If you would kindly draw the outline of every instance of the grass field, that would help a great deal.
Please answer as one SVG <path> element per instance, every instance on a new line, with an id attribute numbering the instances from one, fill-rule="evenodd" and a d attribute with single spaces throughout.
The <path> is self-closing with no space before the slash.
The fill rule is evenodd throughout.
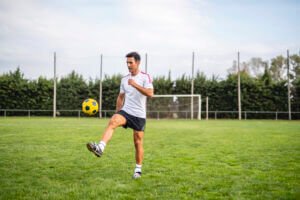
<path id="1" fill-rule="evenodd" d="M 145 155 L 142 180 L 135 180 L 131 178 L 135 164 L 134 159 L 134 150 L 131 131 L 120 128 L 116 131 L 112 140 L 108 145 L 102 158 L 97 158 L 87 150 L 85 144 L 89 141 L 97 141 L 108 120 L 91 119 L 59 118 L 55 119 L 47 118 L 0 118 L 0 199 L 173 199 L 300 199 L 300 121 L 232 121 L 222 120 L 218 121 L 148 120 L 147 128 L 145 136 Z"/>

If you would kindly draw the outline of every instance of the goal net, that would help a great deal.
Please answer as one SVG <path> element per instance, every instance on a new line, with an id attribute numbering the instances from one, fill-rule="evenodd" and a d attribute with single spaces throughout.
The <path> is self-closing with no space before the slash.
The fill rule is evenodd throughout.
<path id="1" fill-rule="evenodd" d="M 155 95 L 151 98 L 147 99 L 147 117 L 150 118 L 163 119 L 161 118 L 178 119 L 201 119 L 201 95 L 183 95 L 177 94 L 179 95 Z"/>

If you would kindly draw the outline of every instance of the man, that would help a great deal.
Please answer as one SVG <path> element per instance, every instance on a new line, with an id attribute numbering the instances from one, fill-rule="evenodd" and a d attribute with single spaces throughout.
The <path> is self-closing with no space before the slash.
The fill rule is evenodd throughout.
<path id="1" fill-rule="evenodd" d="M 145 73 L 140 71 L 139 67 L 141 58 L 139 54 L 135 52 L 132 52 L 126 55 L 127 61 L 127 66 L 130 73 L 126 76 L 122 78 L 120 88 L 120 92 L 117 99 L 116 108 L 116 114 L 113 115 L 108 124 L 105 130 L 99 143 L 88 143 L 87 146 L 88 150 L 92 152 L 99 157 L 103 154 L 105 147 L 112 137 L 114 131 L 116 127 L 122 126 L 125 128 L 129 127 L 129 128 L 133 129 L 133 138 L 134 138 L 136 166 L 134 171 L 133 178 L 140 178 L 142 173 L 142 164 L 144 153 L 143 144 L 143 140 L 146 121 L 146 97 L 153 97 L 154 91 L 152 81 L 149 75 Z"/>

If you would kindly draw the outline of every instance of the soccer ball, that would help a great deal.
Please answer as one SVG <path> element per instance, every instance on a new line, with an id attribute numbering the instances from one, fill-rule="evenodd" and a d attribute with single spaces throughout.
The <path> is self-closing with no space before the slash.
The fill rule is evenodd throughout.
<path id="1" fill-rule="evenodd" d="M 98 104 L 96 100 L 89 98 L 85 100 L 84 100 L 82 104 L 82 110 L 85 114 L 90 115 L 95 115 L 98 111 L 99 107 L 98 109 Z"/>

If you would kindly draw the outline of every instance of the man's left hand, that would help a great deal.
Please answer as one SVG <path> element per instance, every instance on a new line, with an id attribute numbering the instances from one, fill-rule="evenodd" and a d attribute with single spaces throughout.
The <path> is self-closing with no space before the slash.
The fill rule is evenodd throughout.
<path id="1" fill-rule="evenodd" d="M 137 83 L 132 79 L 128 79 L 128 85 L 130 85 L 134 87 L 135 87 Z"/>

